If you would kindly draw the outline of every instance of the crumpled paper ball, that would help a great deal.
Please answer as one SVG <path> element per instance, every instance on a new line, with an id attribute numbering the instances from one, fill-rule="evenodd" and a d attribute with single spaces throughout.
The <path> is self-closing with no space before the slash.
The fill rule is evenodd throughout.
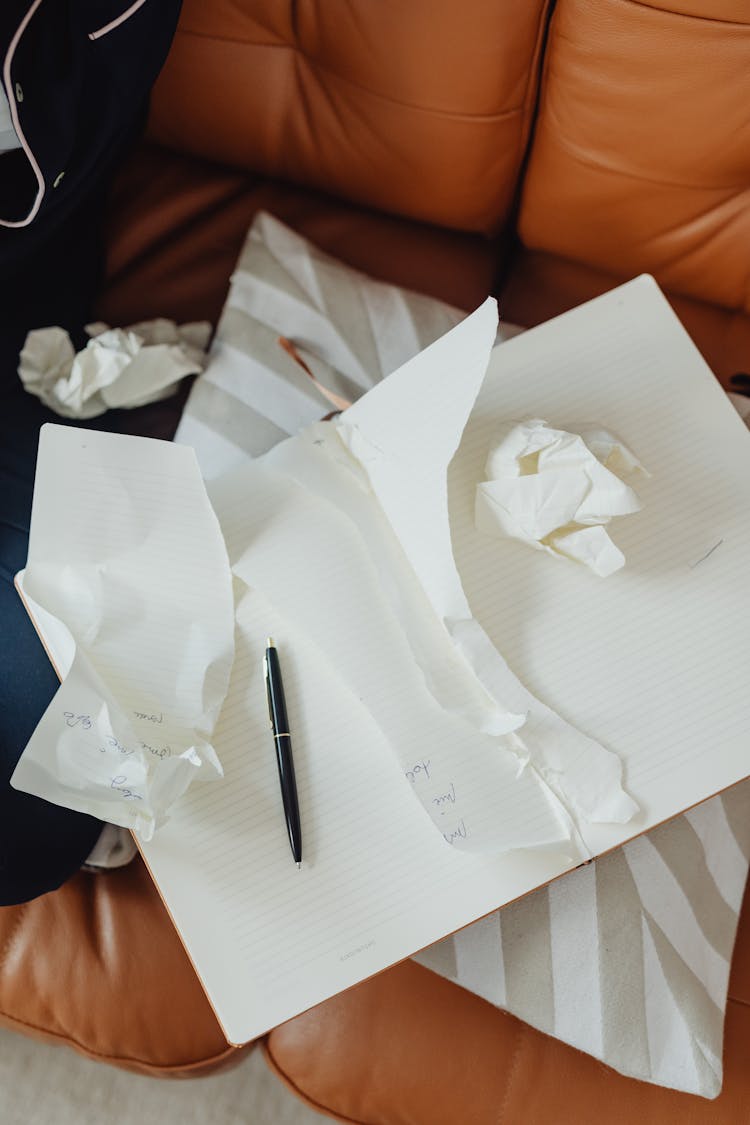
<path id="1" fill-rule="evenodd" d="M 25 389 L 58 414 L 67 418 L 91 419 L 111 408 L 132 408 L 167 397 L 175 392 L 181 379 L 204 370 L 206 359 L 205 351 L 211 332 L 211 325 L 203 320 L 178 326 L 172 321 L 160 318 L 121 329 L 98 323 L 85 326 L 91 338 L 83 351 L 75 353 L 69 334 L 60 327 L 39 328 L 29 332 L 21 352 L 18 372 Z"/>
<path id="2" fill-rule="evenodd" d="M 610 432 L 587 425 L 577 433 L 553 428 L 540 418 L 506 422 L 498 432 L 486 462 L 486 479 L 476 487 L 475 520 L 478 529 L 489 534 L 511 537 L 550 554 L 580 562 L 602 578 L 624 567 L 625 557 L 604 529 L 612 518 L 637 512 L 642 506 L 634 490 L 620 478 L 638 470 L 649 475 L 634 454 Z"/>

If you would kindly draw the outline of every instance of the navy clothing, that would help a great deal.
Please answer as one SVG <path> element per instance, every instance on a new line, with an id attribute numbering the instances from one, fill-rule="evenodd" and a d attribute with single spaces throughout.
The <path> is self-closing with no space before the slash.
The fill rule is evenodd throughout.
<path id="1" fill-rule="evenodd" d="M 10 77 L 5 91 L 17 117 L 23 147 L 0 156 L 0 660 L 0 905 L 22 902 L 56 888 L 80 867 L 99 835 L 101 822 L 11 789 L 8 781 L 22 750 L 57 687 L 56 677 L 12 585 L 14 573 L 25 564 L 38 432 L 43 421 L 63 422 L 22 389 L 17 373 L 19 351 L 29 329 L 53 324 L 67 328 L 79 348 L 101 276 L 100 228 L 109 177 L 143 120 L 148 92 L 168 51 L 179 11 L 180 0 L 145 0 L 140 5 L 124 0 L 4 0 L 0 6 L 0 64 L 10 59 Z M 110 412 L 88 424 L 98 429 L 125 429 L 127 412 Z M 90 38 L 110 23 L 111 31 Z"/>
<path id="2" fill-rule="evenodd" d="M 79 209 L 83 198 L 101 190 L 103 182 L 134 129 L 170 45 L 180 6 L 179 0 L 146 0 L 138 6 L 127 0 L 4 0 L 0 6 L 0 57 L 10 64 L 10 82 L 5 85 L 9 104 L 15 110 L 28 153 L 22 148 L 5 155 L 0 182 L 0 278 L 7 276 L 30 253 L 39 250 L 66 218 Z M 96 39 L 90 37 L 130 10 L 133 14 Z M 3 222 L 24 223 L 34 214 L 27 226 L 3 229 Z"/>

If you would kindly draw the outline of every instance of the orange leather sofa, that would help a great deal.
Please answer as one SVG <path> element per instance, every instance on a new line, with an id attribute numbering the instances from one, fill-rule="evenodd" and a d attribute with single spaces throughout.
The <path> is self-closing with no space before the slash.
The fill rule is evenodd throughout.
<path id="1" fill-rule="evenodd" d="M 643 270 L 654 273 L 721 381 L 750 366 L 750 6 L 746 0 L 475 0 L 324 0 L 186 0 L 175 43 L 154 94 L 148 136 L 119 175 L 110 207 L 108 280 L 98 313 L 116 325 L 152 316 L 217 319 L 237 252 L 255 210 L 264 207 L 338 257 L 372 274 L 471 308 L 494 291 L 506 319 L 531 326 Z M 727 1013 L 724 1091 L 714 1103 L 628 1080 L 408 961 L 274 1030 L 262 1044 L 272 1067 L 301 1097 L 340 1120 L 368 1125 L 493 1125 L 718 1124 L 750 1122 L 750 906 L 740 924 Z M 144 868 L 139 861 L 106 877 L 81 873 L 59 891 L 24 906 L 0 909 L 0 1019 L 5 1025 L 128 1069 L 163 1076 L 196 1076 L 243 1056 L 226 1044 Z M 133 431 L 171 437 L 180 404 L 173 400 L 129 415 Z"/>

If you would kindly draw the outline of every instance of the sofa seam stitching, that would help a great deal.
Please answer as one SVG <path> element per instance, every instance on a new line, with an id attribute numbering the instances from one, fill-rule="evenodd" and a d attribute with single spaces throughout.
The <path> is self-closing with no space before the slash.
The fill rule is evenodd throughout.
<path id="1" fill-rule="evenodd" d="M 5 965 L 14 943 L 17 937 L 28 908 L 29 903 L 23 903 L 18 907 L 16 917 L 13 924 L 0 952 L 0 975 L 4 974 Z"/>
<path id="2" fill-rule="evenodd" d="M 448 110 L 434 106 L 426 106 L 399 100 L 372 89 L 338 72 L 318 59 L 310 57 L 298 44 L 283 42 L 278 43 L 239 39 L 215 35 L 186 28 L 179 28 L 179 34 L 220 42 L 225 42 L 238 46 L 260 47 L 293 52 L 297 57 L 306 61 L 311 70 L 316 69 L 322 73 L 363 93 L 401 109 L 407 109 L 443 117 L 451 120 L 475 122 L 487 122 L 503 120 L 523 113 L 524 107 L 523 102 L 498 112 L 484 114 Z"/>
<path id="3" fill-rule="evenodd" d="M 641 8 L 645 8 L 649 11 L 669 17 L 669 16 L 706 23 L 710 23 L 721 26 L 744 28 L 750 33 L 750 23 L 733 20 L 716 18 L 711 16 L 675 11 L 671 9 L 656 7 L 642 0 L 620 0 L 620 2 Z"/>
<path id="4" fill-rule="evenodd" d="M 123 1054 L 114 1055 L 102 1052 L 88 1046 L 70 1034 L 51 1030 L 33 1022 L 21 1019 L 1 1009 L 0 1018 L 4 1018 L 12 1025 L 56 1039 L 61 1043 L 80 1049 L 81 1053 L 95 1059 L 106 1061 L 116 1065 L 119 1061 L 136 1063 L 161 1071 L 182 1070 L 209 1064 L 231 1056 L 238 1048 L 227 1043 L 227 1049 L 211 1056 L 190 1062 L 162 1064 L 152 1062 L 140 1056 Z M 244 1048 L 250 1044 L 243 1044 Z"/>
<path id="5" fill-rule="evenodd" d="M 360 1118 L 356 1119 L 350 1116 L 342 1117 L 338 1112 L 332 1110 L 302 1090 L 298 1084 L 290 1078 L 286 1070 L 279 1064 L 274 1056 L 268 1038 L 261 1042 L 261 1049 L 264 1055 L 279 1077 L 302 1101 L 336 1120 L 344 1122 L 348 1125 L 373 1125 Z"/>
<path id="6" fill-rule="evenodd" d="M 555 118 L 556 128 L 555 133 L 557 143 L 573 158 L 581 164 L 594 170 L 628 178 L 658 187 L 674 188 L 686 191 L 707 192 L 728 192 L 738 196 L 750 193 L 750 188 L 746 183 L 730 184 L 703 184 L 687 183 L 669 179 L 660 179 L 605 162 L 581 155 L 581 146 L 571 143 L 559 130 L 560 123 L 552 107 L 547 105 L 547 113 Z M 636 0 L 627 0 L 627 2 L 636 2 Z"/>

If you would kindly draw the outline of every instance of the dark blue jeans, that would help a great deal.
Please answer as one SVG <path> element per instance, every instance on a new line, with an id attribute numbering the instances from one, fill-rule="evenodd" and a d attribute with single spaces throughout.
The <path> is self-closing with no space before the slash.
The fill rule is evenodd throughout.
<path id="1" fill-rule="evenodd" d="M 90 317 L 90 308 L 99 275 L 95 220 L 90 209 L 83 220 L 67 224 L 65 230 L 9 278 L 0 275 L 0 906 L 26 901 L 60 886 L 85 860 L 102 829 L 99 821 L 12 789 L 8 781 L 24 747 L 57 688 L 57 678 L 12 584 L 15 573 L 25 565 L 39 427 L 46 421 L 63 422 L 22 389 L 17 373 L 18 355 L 28 328 L 59 324 L 73 333 L 77 347 L 81 345 L 81 327 Z M 89 423 L 99 429 L 121 429 L 122 412 L 113 412 Z"/>

